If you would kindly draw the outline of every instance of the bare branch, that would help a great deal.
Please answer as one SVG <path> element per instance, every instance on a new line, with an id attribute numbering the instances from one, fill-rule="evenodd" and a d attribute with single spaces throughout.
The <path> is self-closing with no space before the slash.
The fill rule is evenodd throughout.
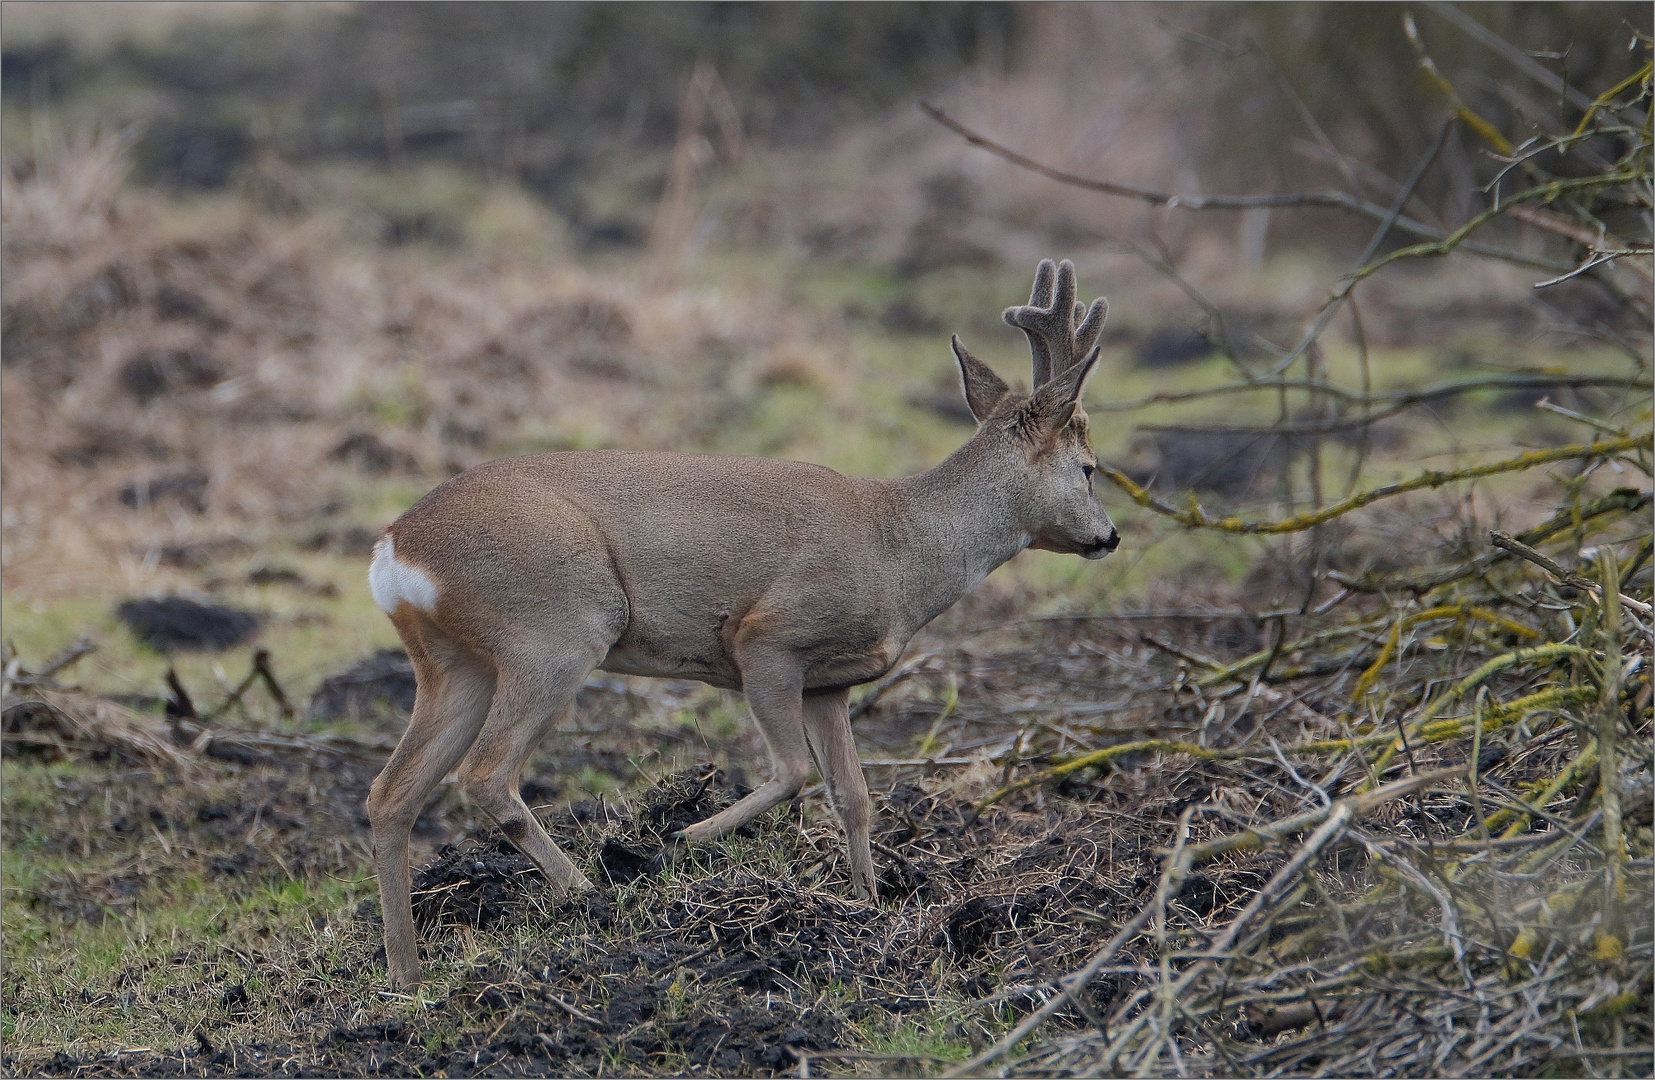
<path id="1" fill-rule="evenodd" d="M 1424 6 L 1461 30 L 1471 38 L 1500 56 L 1515 67 L 1553 92 L 1562 96 L 1579 109 L 1588 109 L 1592 103 L 1590 98 L 1517 48 L 1450 3 L 1440 0 L 1426 0 Z"/>
<path id="2" fill-rule="evenodd" d="M 1019 166 L 1069 186 L 1143 201 L 1155 205 L 1192 210 L 1239 210 L 1257 207 L 1285 207 L 1337 209 L 1384 222 L 1390 215 L 1389 209 L 1337 190 L 1256 195 L 1180 195 L 1080 176 L 1043 164 L 970 129 L 931 103 L 921 102 L 921 107 L 931 118 L 963 137 L 966 141 Z M 1456 246 L 1467 253 L 1551 272 L 1563 272 L 1574 267 L 1477 242 L 1463 241 Z M 1444 233 L 1405 215 L 1396 215 L 1393 227 L 1416 237 L 1436 241 L 1448 239 Z"/>
<path id="3" fill-rule="evenodd" d="M 1230 533 L 1277 534 L 1303 531 L 1384 498 L 1413 491 L 1439 487 L 1446 483 L 1532 468 L 1549 462 L 1585 458 L 1607 457 L 1651 446 L 1651 436 L 1644 435 L 1532 451 L 1513 458 L 1449 472 L 1428 471 L 1413 478 L 1361 492 L 1323 509 L 1272 522 L 1248 521 L 1232 516 L 1221 519 L 1212 519 L 1197 505 L 1186 511 L 1180 511 L 1157 500 L 1123 473 L 1100 463 L 1096 470 L 1112 481 L 1139 505 L 1173 518 L 1190 527 L 1210 528 Z"/>
<path id="4" fill-rule="evenodd" d="M 1589 593 L 1601 599 L 1603 592 L 1597 583 L 1569 571 L 1540 552 L 1505 533 L 1496 530 L 1489 533 L 1490 542 L 1496 547 L 1510 552 L 1544 569 L 1559 582 Z M 1644 615 L 1651 614 L 1651 606 L 1622 593 L 1618 597 L 1620 604 Z"/>
<path id="5" fill-rule="evenodd" d="M 1272 378 L 1254 382 L 1226 384 L 1181 391 L 1164 391 L 1125 401 L 1087 402 L 1087 412 L 1110 412 L 1133 411 L 1155 404 L 1172 403 L 1262 390 L 1291 389 L 1313 390 L 1351 404 L 1365 405 L 1427 402 L 1487 389 L 1538 389 L 1593 386 L 1627 388 L 1638 381 L 1625 377 L 1560 374 L 1533 372 L 1483 376 L 1411 389 L 1376 393 L 1363 393 L 1345 390 L 1329 384 L 1311 383 L 1307 380 Z"/>

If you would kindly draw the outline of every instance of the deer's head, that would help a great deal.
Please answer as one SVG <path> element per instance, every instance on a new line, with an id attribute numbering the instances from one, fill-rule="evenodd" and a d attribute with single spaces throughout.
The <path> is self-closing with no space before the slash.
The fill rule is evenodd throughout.
<path id="1" fill-rule="evenodd" d="M 968 406 L 980 424 L 976 441 L 995 459 L 1031 547 L 1099 559 L 1118 546 L 1118 534 L 1106 512 L 1093 496 L 1092 479 L 1096 459 L 1089 442 L 1087 417 L 1079 402 L 1084 383 L 1098 362 L 1097 340 L 1107 314 L 1107 302 L 1100 297 L 1088 308 L 1075 301 L 1075 272 L 1072 263 L 1040 262 L 1029 304 L 1006 309 L 1004 321 L 1023 330 L 1030 341 L 1033 364 L 1033 390 L 1026 396 L 1013 392 L 994 371 L 966 350 L 956 335 L 951 343 L 961 369 Z"/>

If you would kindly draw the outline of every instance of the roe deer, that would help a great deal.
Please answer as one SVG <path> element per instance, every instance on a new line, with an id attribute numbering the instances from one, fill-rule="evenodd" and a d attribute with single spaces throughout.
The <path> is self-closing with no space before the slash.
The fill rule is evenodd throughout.
<path id="1" fill-rule="evenodd" d="M 1027 546 L 1099 559 L 1118 546 L 1118 533 L 1090 490 L 1095 461 L 1078 397 L 1096 362 L 1107 303 L 1076 304 L 1074 267 L 1046 260 L 1038 268 L 1030 304 L 1005 310 L 1005 321 L 1026 331 L 1033 356 L 1033 391 L 1021 396 L 952 338 L 977 433 L 930 471 L 895 481 L 850 478 L 818 465 L 769 459 L 610 451 L 552 453 L 497 461 L 468 470 L 435 488 L 387 528 L 368 572 L 373 595 L 403 637 L 416 674 L 417 696 L 409 726 L 368 796 L 391 980 L 415 984 L 420 974 L 409 889 L 408 847 L 411 827 L 434 786 L 455 767 L 464 789 L 559 890 L 592 886 L 521 801 L 518 785 L 526 757 L 570 707 L 590 670 L 690 679 L 744 692 L 773 758 L 773 777 L 731 807 L 676 834 L 662 858 L 735 829 L 801 791 L 813 758 L 846 831 L 853 888 L 865 899 L 876 895 L 869 836 L 870 803 L 848 719 L 848 690 L 891 669 L 914 633 Z"/>

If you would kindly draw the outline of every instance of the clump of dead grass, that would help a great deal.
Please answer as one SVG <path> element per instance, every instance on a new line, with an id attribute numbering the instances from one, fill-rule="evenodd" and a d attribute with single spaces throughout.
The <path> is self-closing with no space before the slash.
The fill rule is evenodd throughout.
<path id="1" fill-rule="evenodd" d="M 616 273 L 591 272 L 564 261 L 469 250 L 443 258 L 393 258 L 351 226 L 348 212 L 325 202 L 284 215 L 235 194 L 204 200 L 188 214 L 153 192 L 120 188 L 127 142 L 106 137 L 70 141 L 10 165 L 5 180 L 5 453 L 8 469 L 5 576 L 8 593 L 36 598 L 176 586 L 189 580 L 154 557 L 159 549 L 235 537 L 259 551 L 297 541 L 321 528 L 384 524 L 381 491 L 396 482 L 416 489 L 503 453 L 615 445 L 717 449 L 727 434 L 715 420 L 780 381 L 832 397 L 840 386 L 839 364 L 811 338 L 809 318 L 758 294 L 739 295 L 688 286 L 663 293 Z"/>

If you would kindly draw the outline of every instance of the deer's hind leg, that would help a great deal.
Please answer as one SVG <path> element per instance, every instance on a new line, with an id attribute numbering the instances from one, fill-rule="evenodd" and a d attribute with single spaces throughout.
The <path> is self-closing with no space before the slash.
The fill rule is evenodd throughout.
<path id="1" fill-rule="evenodd" d="M 384 922 L 387 964 L 391 981 L 402 986 L 416 984 L 420 977 L 416 935 L 412 917 L 408 857 L 410 832 L 433 788 L 462 758 L 483 725 L 494 691 L 494 671 L 488 663 L 444 637 L 430 622 L 404 604 L 392 617 L 406 644 L 416 673 L 417 691 L 412 717 L 393 754 L 372 785 L 367 801 Z"/>
<path id="2" fill-rule="evenodd" d="M 591 882 L 557 846 L 521 798 L 519 780 L 528 758 L 552 727 L 568 713 L 586 676 L 600 663 L 628 626 L 629 602 L 599 531 L 574 507 L 558 503 L 564 510 L 547 523 L 494 538 L 499 545 L 492 563 L 480 565 L 448 595 L 452 620 L 495 664 L 497 686 L 485 722 L 458 770 L 464 791 L 536 865 L 557 891 L 591 888 Z"/>
<path id="3" fill-rule="evenodd" d="M 600 662 L 614 639 L 608 633 L 535 634 L 498 661 L 498 684 L 488 716 L 458 772 L 467 795 L 494 819 L 504 834 L 537 865 L 557 891 L 590 889 L 593 884 L 555 843 L 523 801 L 519 787 L 521 775 L 529 756 L 552 728 L 567 715 L 587 674 Z"/>

